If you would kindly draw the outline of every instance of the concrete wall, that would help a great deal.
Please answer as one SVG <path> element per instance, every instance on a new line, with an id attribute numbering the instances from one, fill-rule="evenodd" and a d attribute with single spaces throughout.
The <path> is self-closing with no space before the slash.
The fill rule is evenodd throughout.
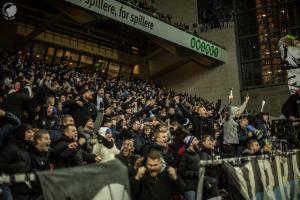
<path id="1" fill-rule="evenodd" d="M 234 104 L 240 104 L 240 89 L 237 59 L 234 27 L 232 23 L 229 28 L 211 30 L 207 33 L 203 33 L 202 36 L 219 44 L 225 46 L 228 52 L 226 64 L 208 69 L 201 66 L 192 61 L 177 68 L 162 76 L 158 77 L 155 81 L 160 84 L 168 88 L 171 88 L 179 92 L 187 92 L 201 96 L 211 101 L 216 101 L 219 97 L 224 102 L 228 102 L 228 97 L 230 88 L 234 88 Z M 166 66 L 167 63 L 176 62 L 173 55 L 169 56 L 165 53 L 152 60 L 151 71 L 158 71 L 160 67 Z"/>
<path id="2" fill-rule="evenodd" d="M 197 0 L 155 0 L 155 3 L 152 5 L 157 8 L 160 13 L 168 14 L 172 15 L 172 22 L 182 22 L 187 24 L 190 25 L 190 30 L 192 30 L 192 24 L 194 23 L 198 23 L 198 21 Z"/>
<path id="3" fill-rule="evenodd" d="M 244 96 L 248 93 L 250 97 L 250 100 L 247 108 L 248 108 L 249 111 L 254 111 L 259 112 L 261 108 L 262 101 L 265 99 L 266 103 L 264 107 L 264 111 L 271 113 L 269 114 L 275 117 L 279 117 L 281 114 L 281 108 L 284 103 L 288 98 L 290 94 L 289 95 L 288 86 L 286 85 L 280 85 L 282 86 L 277 86 L 262 88 L 252 89 L 247 91 L 243 91 L 242 94 Z"/>

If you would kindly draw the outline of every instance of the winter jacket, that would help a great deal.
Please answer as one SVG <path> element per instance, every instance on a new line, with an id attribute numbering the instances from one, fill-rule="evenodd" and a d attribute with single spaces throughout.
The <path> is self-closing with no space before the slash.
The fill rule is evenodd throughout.
<path id="1" fill-rule="evenodd" d="M 116 155 L 120 153 L 120 150 L 116 147 L 115 143 L 112 148 L 108 148 L 101 143 L 99 144 L 95 144 L 93 148 L 93 154 L 94 154 L 101 157 L 102 159 L 102 161 L 107 161 L 115 158 L 115 154 Z"/>
<path id="2" fill-rule="evenodd" d="M 50 151 L 46 152 L 42 152 L 38 150 L 34 145 L 29 151 L 31 160 L 31 171 L 39 171 L 50 170 Z"/>
<path id="3" fill-rule="evenodd" d="M 199 171 L 200 157 L 199 152 L 195 152 L 188 150 L 187 149 L 181 158 L 181 159 L 179 163 L 178 170 L 179 175 L 181 176 L 184 181 L 186 185 L 186 191 L 191 191 L 189 190 L 195 191 L 197 190 L 198 182 Z"/>
<path id="4" fill-rule="evenodd" d="M 151 177 L 151 176 L 147 171 L 143 178 L 139 181 L 135 180 L 135 176 L 132 176 L 130 182 L 131 183 L 132 197 L 133 200 L 171 200 L 171 196 L 174 191 L 179 192 L 183 191 L 185 187 L 185 185 L 182 179 L 178 176 L 177 180 L 172 180 L 169 176 L 167 170 L 164 169 L 157 177 Z"/>
<path id="5" fill-rule="evenodd" d="M 21 123 L 20 119 L 11 113 L 7 111 L 3 119 L 1 119 L 2 121 L 3 126 L 1 127 L 0 128 L 0 148 L 1 150 L 1 145 L 3 141 L 7 139 L 9 135 L 21 125 Z"/>
<path id="6" fill-rule="evenodd" d="M 55 163 L 55 167 L 70 167 L 83 165 L 87 162 L 95 162 L 95 159 L 96 155 L 87 153 L 88 152 L 83 151 L 79 145 L 74 149 L 69 149 L 68 146 L 69 144 L 74 142 L 74 140 L 68 138 L 64 135 L 57 143 L 53 149 L 53 154 L 52 152 L 51 158 L 54 162 Z"/>
<path id="7" fill-rule="evenodd" d="M 22 173 L 26 173 L 30 172 L 31 163 L 30 156 L 27 150 L 29 145 L 27 143 L 19 141 L 10 144 L 1 152 L 0 157 L 0 174 L 2 173 L 11 174 Z M 24 183 L 22 183 L 12 184 L 11 189 L 13 194 L 15 193 L 22 194 L 26 194 L 30 191 L 29 190 L 28 186 Z"/>
<path id="8" fill-rule="evenodd" d="M 214 126 L 212 121 L 208 118 L 199 116 L 197 113 L 192 113 L 188 111 L 186 107 L 181 104 L 178 104 L 179 109 L 181 110 L 185 117 L 189 118 L 193 126 L 193 130 L 192 131 L 194 135 L 195 136 L 199 139 L 202 135 L 210 135 L 212 136 L 214 132 Z"/>

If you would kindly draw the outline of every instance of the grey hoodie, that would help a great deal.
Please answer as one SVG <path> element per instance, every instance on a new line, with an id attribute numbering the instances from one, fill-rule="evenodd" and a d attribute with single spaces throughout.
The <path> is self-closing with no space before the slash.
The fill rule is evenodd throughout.
<path id="1" fill-rule="evenodd" d="M 238 129 L 238 124 L 234 119 L 237 114 L 239 114 L 239 115 L 243 113 L 247 105 L 247 101 L 246 101 L 239 107 L 231 106 L 229 112 L 229 116 L 227 120 L 225 120 L 223 127 L 224 134 L 223 139 L 223 143 L 226 144 L 239 144 Z"/>

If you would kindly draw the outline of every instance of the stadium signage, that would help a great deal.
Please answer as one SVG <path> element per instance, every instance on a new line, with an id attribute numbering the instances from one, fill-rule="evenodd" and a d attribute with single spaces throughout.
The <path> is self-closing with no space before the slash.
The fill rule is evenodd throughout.
<path id="1" fill-rule="evenodd" d="M 77 6 L 102 15 L 135 28 L 164 39 L 202 54 L 212 58 L 220 61 L 225 62 L 226 58 L 226 52 L 223 48 L 201 38 L 195 36 L 179 29 L 155 18 L 150 16 L 131 7 L 123 4 L 115 0 L 64 0 Z"/>

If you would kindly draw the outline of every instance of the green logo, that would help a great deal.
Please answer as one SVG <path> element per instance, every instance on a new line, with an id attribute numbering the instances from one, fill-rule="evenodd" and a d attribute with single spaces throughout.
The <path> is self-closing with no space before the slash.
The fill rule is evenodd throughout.
<path id="1" fill-rule="evenodd" d="M 217 58 L 219 54 L 219 48 L 198 38 L 193 37 L 190 42 L 190 45 L 192 49 L 195 49 L 200 52 L 204 54 L 209 55 L 213 57 Z"/>

